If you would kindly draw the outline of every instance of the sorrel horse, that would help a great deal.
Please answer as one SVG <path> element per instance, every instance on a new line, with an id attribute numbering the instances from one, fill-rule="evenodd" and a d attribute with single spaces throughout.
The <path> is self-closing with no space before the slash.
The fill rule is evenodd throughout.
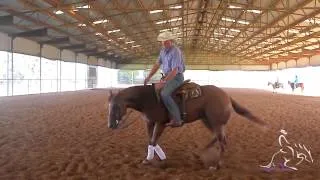
<path id="1" fill-rule="evenodd" d="M 301 88 L 301 92 L 305 91 L 304 90 L 304 83 L 297 83 L 295 84 L 294 82 L 288 81 L 288 83 L 290 86 L 292 90 L 293 93 L 295 89 L 300 87 Z"/>
<path id="2" fill-rule="evenodd" d="M 154 157 L 155 153 L 159 156 L 160 160 L 166 160 L 166 155 L 157 143 L 157 141 L 163 132 L 166 126 L 165 125 L 169 120 L 169 114 L 162 102 L 158 98 L 155 88 L 156 83 L 151 85 L 134 86 L 123 89 L 115 95 L 111 92 L 109 96 L 109 112 L 108 127 L 114 129 L 121 127 L 125 121 L 126 109 L 131 108 L 142 113 L 147 125 L 147 129 L 149 138 L 148 153 L 146 159 L 142 162 L 145 164 L 149 164 Z M 224 147 L 226 144 L 226 140 L 224 131 L 224 127 L 227 123 L 229 119 L 233 109 L 239 114 L 256 123 L 265 130 L 267 129 L 267 124 L 254 115 L 247 109 L 239 104 L 221 89 L 213 85 L 199 86 L 198 84 L 198 88 L 201 89 L 201 95 L 195 98 L 190 98 L 185 101 L 186 118 L 184 119 L 184 123 L 190 123 L 195 121 L 201 119 L 204 124 L 212 133 L 216 133 L 216 135 L 206 147 L 205 149 L 212 147 L 218 140 L 220 150 L 219 161 L 221 160 L 221 156 L 224 151 Z M 177 91 L 190 83 L 184 83 L 171 95 L 180 106 L 183 100 L 177 95 Z M 216 167 L 212 168 L 219 168 L 219 163 Z"/>

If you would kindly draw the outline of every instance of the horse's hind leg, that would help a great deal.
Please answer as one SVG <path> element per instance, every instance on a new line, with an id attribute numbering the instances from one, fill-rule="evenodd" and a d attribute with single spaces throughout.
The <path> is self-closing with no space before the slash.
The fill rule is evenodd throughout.
<path id="1" fill-rule="evenodd" d="M 215 169 L 219 169 L 221 165 L 221 157 L 223 154 L 225 150 L 226 140 L 226 138 L 224 130 L 224 126 L 221 122 L 221 124 L 212 122 L 220 122 L 218 121 L 211 121 L 208 119 L 204 119 L 203 121 L 205 125 L 211 132 L 215 134 L 214 138 L 213 138 L 205 148 L 204 154 L 202 160 L 204 161 L 205 165 L 205 166 L 209 166 L 211 168 Z M 213 147 L 218 141 L 220 149 L 219 153 L 217 153 L 216 149 L 215 151 Z"/>
<path id="2" fill-rule="evenodd" d="M 215 128 L 216 137 L 208 144 L 213 144 L 210 146 L 208 145 L 207 147 L 209 148 L 213 146 L 215 142 L 213 141 L 218 141 L 219 143 L 221 153 L 223 153 L 225 151 L 226 139 L 225 135 L 224 128 L 223 126 L 220 126 L 218 127 Z"/>
<path id="3" fill-rule="evenodd" d="M 224 131 L 224 129 L 221 125 L 219 128 L 215 128 L 215 131 L 216 135 L 205 148 L 210 148 L 218 141 L 222 152 L 226 151 L 225 150 L 225 145 L 227 144 L 226 141 L 226 137 Z"/>
<path id="4" fill-rule="evenodd" d="M 218 126 L 220 127 L 215 127 L 211 129 L 216 135 L 205 148 L 204 152 L 202 156 L 202 159 L 206 167 L 209 167 L 209 169 L 220 169 L 221 165 L 221 158 L 225 150 L 226 140 L 225 133 L 224 135 L 224 130 L 223 126 Z M 214 145 L 218 142 L 220 148 L 218 152 L 214 147 Z"/>

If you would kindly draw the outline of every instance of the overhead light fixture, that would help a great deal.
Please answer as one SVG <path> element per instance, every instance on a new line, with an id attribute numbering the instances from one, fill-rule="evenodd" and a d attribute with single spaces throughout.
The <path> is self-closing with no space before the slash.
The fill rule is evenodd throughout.
<path id="1" fill-rule="evenodd" d="M 311 50 L 319 48 L 319 45 L 312 45 L 314 46 L 309 46 L 303 48 L 306 49 Z"/>
<path id="2" fill-rule="evenodd" d="M 125 37 L 119 37 L 118 39 L 123 40 L 121 39 L 125 39 Z"/>
<path id="3" fill-rule="evenodd" d="M 95 35 L 102 36 L 102 33 L 95 33 Z"/>
<path id="4" fill-rule="evenodd" d="M 249 12 L 257 14 L 261 14 L 263 12 L 261 10 L 257 10 L 251 9 L 253 10 L 246 10 L 246 12 Z"/>
<path id="5" fill-rule="evenodd" d="M 288 53 L 282 53 L 284 54 L 280 54 L 280 56 L 288 56 Z"/>
<path id="6" fill-rule="evenodd" d="M 167 22 L 168 21 L 159 21 L 154 24 L 163 24 Z"/>
<path id="7" fill-rule="evenodd" d="M 60 10 L 53 12 L 56 14 L 63 14 L 64 12 Z"/>
<path id="8" fill-rule="evenodd" d="M 320 27 L 314 27 L 316 28 L 312 28 L 311 31 L 314 32 L 319 32 L 320 31 Z"/>
<path id="9" fill-rule="evenodd" d="M 215 35 L 225 35 L 221 33 L 218 33 L 214 32 Z"/>
<path id="10" fill-rule="evenodd" d="M 222 17 L 221 20 L 222 20 L 230 22 L 235 22 L 235 20 L 234 19 Z"/>
<path id="11" fill-rule="evenodd" d="M 299 30 L 293 29 L 289 29 L 288 32 L 291 33 L 297 33 L 295 34 L 299 33 Z"/>
<path id="12" fill-rule="evenodd" d="M 165 32 L 171 30 L 169 29 L 163 29 L 158 31 L 162 32 Z"/>
<path id="13" fill-rule="evenodd" d="M 243 8 L 239 6 L 229 5 L 229 8 L 234 9 L 238 9 Z"/>
<path id="14" fill-rule="evenodd" d="M 85 24 L 78 24 L 78 26 L 79 26 L 83 27 L 87 25 Z"/>
<path id="15" fill-rule="evenodd" d="M 236 20 L 234 19 L 229 18 L 225 17 L 223 17 L 220 19 L 225 21 L 232 22 L 236 22 Z M 249 24 L 249 22 L 247 21 L 242 20 L 238 20 L 237 23 L 244 24 Z"/>
<path id="16" fill-rule="evenodd" d="M 231 35 L 226 35 L 226 37 L 230 37 L 233 38 L 235 36 Z"/>
<path id="17" fill-rule="evenodd" d="M 134 41 L 127 41 L 129 42 L 125 42 L 125 44 L 128 44 L 136 42 Z"/>
<path id="18" fill-rule="evenodd" d="M 149 11 L 150 14 L 159 13 L 164 11 L 162 10 L 153 10 Z"/>
<path id="19" fill-rule="evenodd" d="M 320 39 L 318 38 L 309 38 L 311 39 L 307 39 L 306 41 L 311 42 L 316 42 L 320 41 Z"/>
<path id="20" fill-rule="evenodd" d="M 171 30 L 177 30 L 179 28 L 177 27 L 173 28 L 168 29 L 170 28 L 168 28 L 160 30 L 158 31 L 163 32 Z"/>
<path id="21" fill-rule="evenodd" d="M 303 33 L 298 33 L 297 36 L 299 37 L 303 37 L 311 35 L 313 32 L 305 32 Z"/>
<path id="22" fill-rule="evenodd" d="M 139 47 L 142 45 L 133 45 L 132 48 Z"/>
<path id="23" fill-rule="evenodd" d="M 182 5 L 178 5 L 169 7 L 171 9 L 181 9 L 182 7 Z"/>
<path id="24" fill-rule="evenodd" d="M 178 18 L 173 18 L 169 20 L 159 21 L 154 24 L 163 24 L 169 22 L 173 22 L 182 20 L 182 18 L 180 17 Z"/>
<path id="25" fill-rule="evenodd" d="M 303 51 L 301 50 L 293 50 L 289 52 L 295 53 L 299 53 Z"/>
<path id="26" fill-rule="evenodd" d="M 98 20 L 93 22 L 93 24 L 98 24 L 110 22 L 106 19 L 102 20 Z"/>
<path id="27" fill-rule="evenodd" d="M 236 29 L 231 29 L 222 27 L 219 29 L 226 30 L 227 30 L 235 32 L 240 32 L 240 30 Z"/>
<path id="28" fill-rule="evenodd" d="M 182 18 L 180 17 L 178 18 L 173 18 L 167 21 L 169 22 L 173 22 L 182 20 Z"/>
<path id="29" fill-rule="evenodd" d="M 237 32 L 242 32 L 240 30 L 236 29 L 229 29 L 230 31 Z"/>
<path id="30" fill-rule="evenodd" d="M 215 38 L 210 38 L 218 41 L 221 39 Z"/>
<path id="31" fill-rule="evenodd" d="M 241 24 L 244 24 L 248 25 L 250 23 L 248 21 L 240 20 L 236 21 Z"/>
<path id="32" fill-rule="evenodd" d="M 91 7 L 89 5 L 85 5 L 83 6 L 79 6 L 75 8 L 82 9 L 87 9 Z"/>
<path id="33" fill-rule="evenodd" d="M 119 32 L 120 30 L 121 29 L 118 29 L 114 30 L 109 30 L 108 33 L 111 34 L 109 33 Z"/>

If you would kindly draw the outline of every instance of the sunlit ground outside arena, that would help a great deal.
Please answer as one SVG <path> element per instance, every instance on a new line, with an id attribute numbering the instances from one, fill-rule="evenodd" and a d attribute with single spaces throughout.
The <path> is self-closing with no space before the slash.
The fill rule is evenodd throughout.
<path id="1" fill-rule="evenodd" d="M 296 95 L 309 96 L 320 96 L 320 84 L 318 78 L 320 74 L 320 67 L 313 67 L 309 67 L 299 68 L 293 68 L 280 70 L 270 71 L 248 71 L 232 70 L 220 71 L 198 70 L 186 70 L 184 74 L 185 80 L 189 79 L 193 82 L 197 83 L 201 85 L 214 85 L 223 88 L 248 88 L 269 91 L 273 91 L 272 85 L 268 86 L 268 82 L 274 83 L 277 79 L 283 84 L 284 88 L 279 88 L 275 90 L 275 93 L 280 93 Z M 123 88 L 143 84 L 143 80 L 147 73 L 142 70 L 138 71 L 128 71 L 120 70 L 118 74 L 118 79 L 117 84 L 114 84 L 115 87 L 119 87 Z M 292 93 L 292 90 L 288 83 L 288 81 L 294 82 L 295 75 L 297 75 L 299 79 L 299 82 L 304 83 L 304 91 L 301 91 L 301 88 L 297 88 Z M 159 73 L 154 77 L 152 82 L 156 82 L 160 77 Z"/>

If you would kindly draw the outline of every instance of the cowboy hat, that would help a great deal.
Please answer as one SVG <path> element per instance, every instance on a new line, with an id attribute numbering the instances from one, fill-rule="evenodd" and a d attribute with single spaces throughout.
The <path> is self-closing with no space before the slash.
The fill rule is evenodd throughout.
<path id="1" fill-rule="evenodd" d="M 157 38 L 158 42 L 159 41 L 174 40 L 175 38 L 175 37 L 172 32 L 168 31 L 166 31 L 161 33 L 160 33 Z"/>

